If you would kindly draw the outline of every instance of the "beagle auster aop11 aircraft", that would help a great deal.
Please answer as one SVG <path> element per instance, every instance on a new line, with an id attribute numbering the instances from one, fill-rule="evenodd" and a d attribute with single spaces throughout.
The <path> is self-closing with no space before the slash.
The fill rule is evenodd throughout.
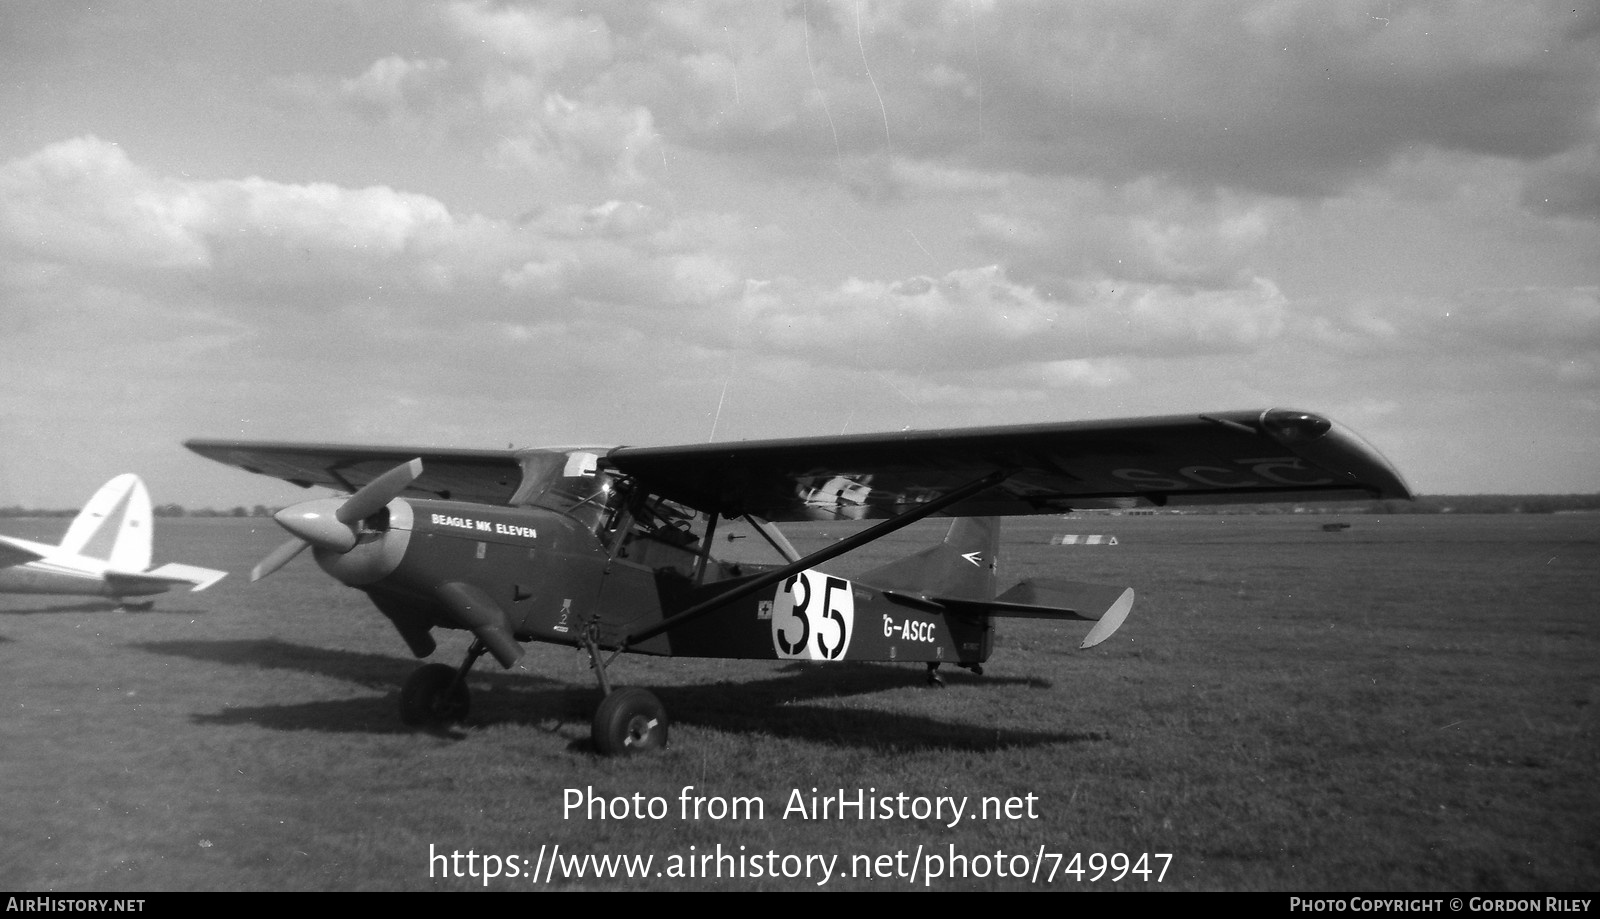
<path id="1" fill-rule="evenodd" d="M 667 716 L 655 696 L 643 688 L 612 688 L 607 668 L 618 652 L 711 658 L 924 662 L 933 681 L 942 662 L 980 671 L 991 652 L 994 616 L 1093 621 L 1082 647 L 1101 642 L 1119 627 L 1134 602 L 1132 589 L 1036 578 L 997 593 L 998 517 L 1088 509 L 1303 500 L 1410 498 L 1408 486 L 1384 458 L 1353 433 L 1318 415 L 1284 409 L 1103 421 L 649 447 L 478 450 L 389 448 L 199 440 L 185 444 L 207 458 L 298 484 L 352 492 L 285 508 L 275 518 L 294 537 L 257 565 L 252 580 L 274 572 L 309 545 L 324 571 L 367 594 L 419 659 L 434 652 L 433 627 L 467 629 L 475 636 L 460 667 L 432 663 L 418 669 L 400 692 L 401 719 L 412 724 L 461 720 L 469 707 L 466 673 L 485 652 L 509 670 L 525 652 L 519 642 L 543 641 L 586 649 L 604 695 L 591 727 L 597 750 L 612 755 L 660 748 L 667 742 Z M 956 518 L 943 543 L 850 580 L 820 572 L 817 565 L 934 514 Z M 800 555 L 772 523 L 843 519 L 881 522 L 810 554 Z M 720 522 L 759 533 L 784 562 L 756 565 L 720 560 L 712 553 Z"/>

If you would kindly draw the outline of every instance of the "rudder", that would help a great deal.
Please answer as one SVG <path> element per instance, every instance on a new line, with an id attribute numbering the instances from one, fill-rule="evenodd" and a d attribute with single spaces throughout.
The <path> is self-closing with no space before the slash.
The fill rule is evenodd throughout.
<path id="1" fill-rule="evenodd" d="M 60 545 L 60 549 L 66 553 L 107 560 L 114 569 L 142 573 L 149 567 L 153 554 L 151 503 L 147 489 L 137 475 L 129 473 L 115 477 L 100 488 L 74 519 Z"/>
<path id="2" fill-rule="evenodd" d="M 864 574 L 858 579 L 863 583 L 882 589 L 912 593 L 926 597 L 958 598 L 975 601 L 991 600 L 996 594 L 997 570 L 1000 540 L 1000 522 L 998 517 L 962 517 L 954 520 L 943 541 L 937 545 Z"/>

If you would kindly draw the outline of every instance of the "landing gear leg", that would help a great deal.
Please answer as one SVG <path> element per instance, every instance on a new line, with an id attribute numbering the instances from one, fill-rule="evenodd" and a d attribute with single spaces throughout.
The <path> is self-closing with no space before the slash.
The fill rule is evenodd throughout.
<path id="1" fill-rule="evenodd" d="M 402 688 L 400 699 L 400 716 L 403 723 L 413 726 L 436 726 L 458 723 L 465 720 L 470 709 L 470 696 L 465 677 L 473 665 L 488 649 L 481 640 L 475 640 L 468 649 L 467 655 L 459 669 L 440 663 L 427 664 L 414 671 Z"/>
<path id="2" fill-rule="evenodd" d="M 595 630 L 592 626 L 583 631 L 583 643 L 590 656 L 603 696 L 602 701 L 594 716 L 591 727 L 591 738 L 596 750 L 604 756 L 626 756 L 657 751 L 666 747 L 668 740 L 668 721 L 664 707 L 653 693 L 638 687 L 624 687 L 613 691 L 606 673 L 607 661 L 603 659 L 595 637 Z"/>
<path id="3" fill-rule="evenodd" d="M 927 681 L 929 685 L 938 688 L 943 688 L 945 684 L 942 675 L 937 671 L 941 664 L 938 662 L 927 662 Z"/>

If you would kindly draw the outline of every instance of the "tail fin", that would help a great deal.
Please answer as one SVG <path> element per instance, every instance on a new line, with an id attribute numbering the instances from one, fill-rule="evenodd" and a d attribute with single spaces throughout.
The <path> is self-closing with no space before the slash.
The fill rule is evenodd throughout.
<path id="1" fill-rule="evenodd" d="M 1079 648 L 1089 648 L 1109 638 L 1127 618 L 1134 601 L 1133 589 L 1052 579 L 1027 579 L 996 596 L 996 570 L 999 552 L 999 518 L 957 518 L 942 544 L 884 566 L 862 576 L 859 581 L 881 589 L 893 601 L 930 610 L 962 610 L 973 614 L 1004 617 L 1062 619 L 1095 622 Z"/>
<path id="2" fill-rule="evenodd" d="M 861 576 L 859 581 L 891 592 L 911 594 L 924 598 L 958 598 L 975 601 L 985 601 L 995 597 L 996 589 L 1000 523 L 996 517 L 965 517 L 955 519 L 941 544 L 888 564 Z"/>
<path id="3" fill-rule="evenodd" d="M 100 488 L 74 519 L 60 545 L 63 552 L 108 560 L 114 569 L 132 572 L 143 572 L 149 567 L 153 554 L 151 501 L 146 487 L 135 474 L 123 474 L 112 479 Z"/>

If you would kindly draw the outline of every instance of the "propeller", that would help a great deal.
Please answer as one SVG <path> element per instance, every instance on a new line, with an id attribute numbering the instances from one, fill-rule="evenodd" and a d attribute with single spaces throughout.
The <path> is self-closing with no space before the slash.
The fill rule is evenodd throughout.
<path id="1" fill-rule="evenodd" d="M 276 548 L 252 568 L 249 579 L 252 583 L 276 571 L 297 556 L 310 544 L 298 538 L 292 538 Z"/>
<path id="2" fill-rule="evenodd" d="M 339 554 L 350 551 L 357 544 L 360 522 L 381 510 L 402 493 L 423 471 L 422 459 L 417 458 L 387 471 L 345 499 L 329 498 L 307 501 L 281 510 L 273 516 L 277 523 L 294 536 L 270 553 L 252 569 L 249 579 L 253 582 L 273 573 L 293 559 L 309 545 Z"/>

